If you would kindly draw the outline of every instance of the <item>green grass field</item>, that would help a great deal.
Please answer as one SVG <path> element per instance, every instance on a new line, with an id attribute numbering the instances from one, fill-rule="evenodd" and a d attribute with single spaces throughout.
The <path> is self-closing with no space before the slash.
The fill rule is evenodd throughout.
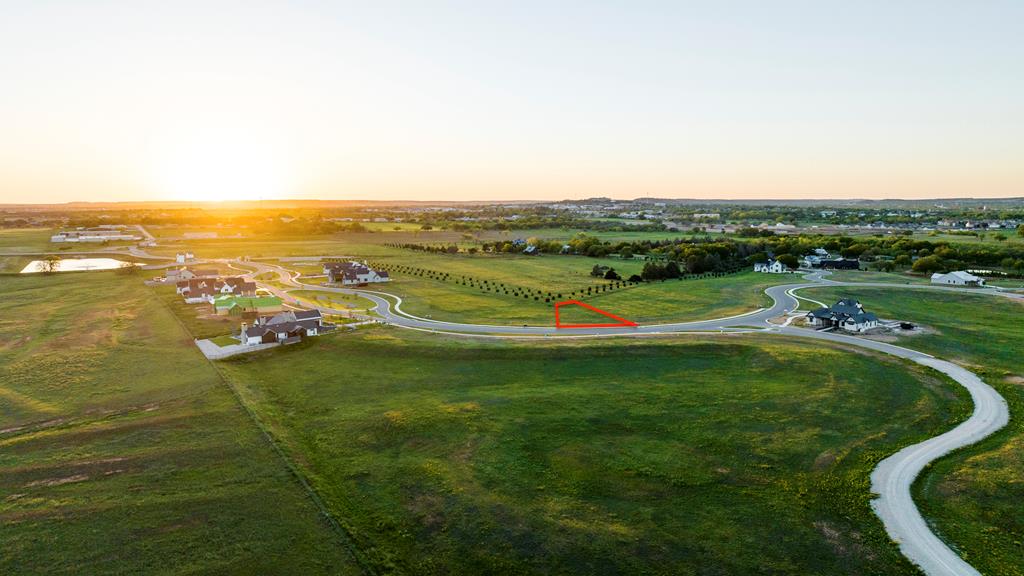
<path id="1" fill-rule="evenodd" d="M 1003 298 L 943 292 L 903 291 L 863 288 L 803 290 L 810 297 L 829 300 L 844 296 L 856 297 L 869 309 L 885 317 L 911 321 L 932 327 L 936 333 L 904 338 L 901 343 L 968 366 L 1001 392 L 1010 404 L 1011 422 L 1006 429 L 973 447 L 961 451 L 940 461 L 927 471 L 915 486 L 916 498 L 926 515 L 933 520 L 940 534 L 984 574 L 1024 575 L 1024 518 L 1019 507 L 1024 500 L 1024 362 L 1021 355 L 1024 345 L 1024 305 Z"/>
<path id="2" fill-rule="evenodd" d="M 543 261 L 555 264 L 547 272 L 561 280 L 532 284 L 529 275 L 519 275 L 522 259 L 480 258 L 486 268 L 475 262 L 473 267 L 452 266 L 434 268 L 459 273 L 468 269 L 484 278 L 496 278 L 523 286 L 547 287 L 557 295 L 561 287 L 563 300 L 577 299 L 638 323 L 696 320 L 740 314 L 768 305 L 771 301 L 762 293 L 769 286 L 798 280 L 799 276 L 759 274 L 748 272 L 716 278 L 658 281 L 593 295 L 571 294 L 567 290 L 608 283 L 588 276 L 590 268 L 597 262 L 616 263 L 611 261 L 578 257 L 551 257 Z M 523 324 L 551 325 L 554 321 L 552 304 L 539 300 L 489 292 L 477 288 L 400 273 L 392 274 L 393 281 L 379 289 L 403 297 L 402 309 L 410 314 L 440 320 L 512 325 Z M 521 268 L 526 272 L 541 274 L 535 258 Z M 628 270 L 639 263 L 621 262 L 622 267 Z"/>
<path id="3" fill-rule="evenodd" d="M 903 284 L 911 283 L 914 284 L 926 284 L 930 282 L 930 278 L 926 276 L 909 274 L 884 272 L 873 270 L 865 270 L 861 271 L 851 270 L 836 270 L 830 275 L 825 276 L 826 279 L 845 282 L 881 282 Z"/>
<path id="4" fill-rule="evenodd" d="M 369 299 L 354 295 L 338 293 L 322 292 L 310 290 L 291 290 L 288 294 L 306 305 L 328 307 L 340 310 L 350 310 L 354 312 L 364 313 L 373 307 L 373 302 Z"/>
<path id="5" fill-rule="evenodd" d="M 0 501 L 0 574 L 352 574 L 359 573 L 337 534 L 322 521 L 311 501 L 177 321 L 138 278 L 95 271 L 88 274 L 6 277 L 0 283 Z"/>
<path id="6" fill-rule="evenodd" d="M 176 293 L 175 286 L 159 286 L 152 289 L 152 296 L 163 302 L 185 325 L 189 332 L 199 339 L 212 338 L 237 332 L 240 326 L 241 318 L 229 315 L 217 316 L 212 311 L 212 306 L 206 303 L 192 304 L 185 303 L 183 297 Z"/>
<path id="7" fill-rule="evenodd" d="M 770 285 L 799 281 L 799 275 L 772 275 L 747 272 L 716 278 L 658 281 L 604 293 L 586 294 L 580 290 L 610 284 L 605 280 L 591 276 L 590 272 L 595 265 L 611 266 L 624 277 L 639 273 L 643 267 L 643 261 L 575 256 L 465 255 L 432 254 L 381 247 L 380 255 L 371 260 L 390 266 L 410 266 L 452 274 L 452 280 L 445 282 L 402 272 L 392 272 L 392 282 L 373 287 L 403 297 L 402 309 L 409 314 L 440 320 L 505 325 L 529 324 L 550 325 L 554 323 L 553 304 L 533 297 L 515 296 L 460 284 L 455 281 L 462 275 L 505 285 L 542 290 L 553 294 L 552 301 L 578 299 L 628 319 L 642 323 L 696 320 L 744 313 L 771 303 L 762 291 Z M 286 267 L 307 274 L 318 274 L 321 267 L 308 264 L 281 263 Z"/>
<path id="8" fill-rule="evenodd" d="M 627 573 L 700 574 L 914 574 L 869 510 L 868 475 L 875 462 L 899 447 L 951 426 L 967 406 L 952 384 L 896 360 L 773 338 L 730 337 L 531 344 L 438 339 L 416 333 L 384 328 L 333 336 L 224 362 L 225 371 L 300 463 L 330 506 L 350 527 L 359 546 L 380 568 L 408 574 Z"/>
<path id="9" fill-rule="evenodd" d="M 51 229 L 37 228 L 21 228 L 7 229 L 0 229 L 0 252 L 38 252 L 57 249 L 60 245 L 50 243 L 49 239 L 53 233 Z"/>

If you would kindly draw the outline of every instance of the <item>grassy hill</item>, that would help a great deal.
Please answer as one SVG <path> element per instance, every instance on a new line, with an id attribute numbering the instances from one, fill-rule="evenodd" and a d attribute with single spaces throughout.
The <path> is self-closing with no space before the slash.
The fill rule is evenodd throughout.
<path id="1" fill-rule="evenodd" d="M 309 476 L 332 510 L 348 524 L 358 545 L 377 567 L 409 574 L 561 573 L 772 574 L 914 574 L 869 509 L 868 475 L 876 462 L 899 447 L 950 427 L 967 405 L 955 386 L 922 369 L 883 357 L 775 338 L 742 336 L 545 343 L 444 340 L 417 333 L 381 328 L 336 335 L 224 362 L 223 368 Z"/>

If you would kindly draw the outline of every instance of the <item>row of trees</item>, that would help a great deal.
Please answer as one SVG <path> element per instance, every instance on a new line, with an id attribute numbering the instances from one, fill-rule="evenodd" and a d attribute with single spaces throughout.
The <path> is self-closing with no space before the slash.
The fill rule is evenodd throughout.
<path id="1" fill-rule="evenodd" d="M 607 278 L 610 283 L 561 291 L 520 286 L 489 279 L 466 275 L 455 276 L 450 273 L 410 266 L 375 262 L 371 264 L 374 269 L 424 278 L 442 282 L 450 282 L 471 288 L 478 289 L 482 292 L 519 298 L 552 304 L 565 298 L 580 298 L 617 290 L 636 284 L 636 281 L 622 280 L 616 273 L 614 278 Z"/>

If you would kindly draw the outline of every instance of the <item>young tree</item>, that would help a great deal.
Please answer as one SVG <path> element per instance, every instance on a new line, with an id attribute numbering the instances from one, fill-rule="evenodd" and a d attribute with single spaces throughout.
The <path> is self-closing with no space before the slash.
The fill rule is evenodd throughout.
<path id="1" fill-rule="evenodd" d="M 40 261 L 39 270 L 45 274 L 51 274 L 59 270 L 60 257 L 54 254 L 48 254 Z"/>

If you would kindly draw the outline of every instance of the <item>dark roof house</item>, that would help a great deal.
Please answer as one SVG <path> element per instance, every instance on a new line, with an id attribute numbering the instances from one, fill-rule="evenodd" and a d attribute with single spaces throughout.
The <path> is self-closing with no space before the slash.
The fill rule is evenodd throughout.
<path id="1" fill-rule="evenodd" d="M 859 301 L 845 297 L 829 307 L 818 308 L 807 313 L 806 318 L 811 325 L 820 328 L 840 328 L 847 331 L 862 332 L 877 326 L 878 319 L 876 315 L 865 311 L 863 306 Z"/>

